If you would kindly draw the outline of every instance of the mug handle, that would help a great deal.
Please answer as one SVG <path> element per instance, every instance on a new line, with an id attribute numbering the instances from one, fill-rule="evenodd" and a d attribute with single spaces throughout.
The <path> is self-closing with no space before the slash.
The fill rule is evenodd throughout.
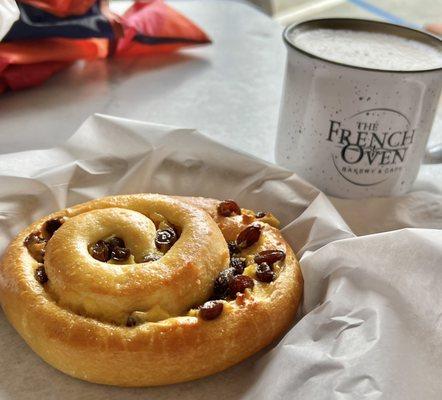
<path id="1" fill-rule="evenodd" d="M 439 143 L 428 148 L 424 157 L 423 163 L 426 164 L 437 164 L 442 163 L 442 143 Z"/>

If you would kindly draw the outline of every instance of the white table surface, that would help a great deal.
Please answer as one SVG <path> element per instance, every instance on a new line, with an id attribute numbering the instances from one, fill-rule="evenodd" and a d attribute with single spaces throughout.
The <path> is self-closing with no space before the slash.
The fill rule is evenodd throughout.
<path id="1" fill-rule="evenodd" d="M 285 51 L 281 38 L 282 27 L 261 12 L 241 2 L 214 0 L 182 0 L 170 2 L 204 29 L 213 40 L 213 44 L 196 48 L 183 50 L 178 53 L 131 60 L 104 60 L 89 62 L 80 62 L 54 77 L 41 87 L 25 91 L 0 95 L 0 153 L 4 153 L 55 146 L 67 139 L 90 114 L 98 112 L 122 117 L 185 127 L 196 128 L 223 143 L 249 152 L 268 161 L 273 161 L 273 154 L 284 69 Z M 422 166 L 415 188 L 437 191 L 442 190 L 442 166 Z M 430 143 L 442 142 L 442 115 L 439 111 Z M 125 7 L 125 2 L 114 3 L 114 7 Z"/>

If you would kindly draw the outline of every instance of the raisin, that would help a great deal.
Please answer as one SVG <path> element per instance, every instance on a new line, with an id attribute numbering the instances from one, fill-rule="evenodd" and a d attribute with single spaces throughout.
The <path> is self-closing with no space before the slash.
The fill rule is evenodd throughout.
<path id="1" fill-rule="evenodd" d="M 45 271 L 45 269 L 43 265 L 39 265 L 35 271 L 35 278 L 40 284 L 44 284 L 48 282 L 48 277 Z"/>
<path id="2" fill-rule="evenodd" d="M 234 276 L 234 268 L 227 268 L 219 273 L 217 277 L 214 282 L 214 294 L 215 298 L 219 299 L 223 299 L 229 297 L 229 291 L 230 283 Z"/>
<path id="3" fill-rule="evenodd" d="M 50 237 L 52 237 L 55 232 L 56 231 L 60 228 L 64 221 L 63 218 L 59 217 L 61 218 L 57 218 L 49 220 L 45 223 L 44 228 L 45 230 L 49 236 Z"/>
<path id="4" fill-rule="evenodd" d="M 256 255 L 254 259 L 255 263 L 259 264 L 264 263 L 271 265 L 278 261 L 285 259 L 285 255 L 284 251 L 278 250 L 265 250 L 260 252 Z"/>
<path id="5" fill-rule="evenodd" d="M 40 236 L 40 232 L 31 233 L 25 240 L 24 244 L 28 250 L 31 256 L 39 263 L 43 263 L 44 259 L 46 240 Z"/>
<path id="6" fill-rule="evenodd" d="M 244 275 L 237 275 L 233 277 L 234 278 L 230 281 L 229 288 L 230 293 L 233 297 L 237 293 L 242 293 L 248 288 L 252 289 L 254 285 L 253 279 L 248 276 Z"/>
<path id="7" fill-rule="evenodd" d="M 242 258 L 232 257 L 230 261 L 230 267 L 233 268 L 234 272 L 234 275 L 242 274 L 243 273 L 245 268 L 246 268 L 246 262 L 245 258 Z"/>
<path id="8" fill-rule="evenodd" d="M 110 238 L 106 240 L 106 241 L 111 248 L 112 249 L 116 247 L 125 248 L 126 246 L 124 240 L 118 237 L 114 236 Z"/>
<path id="9" fill-rule="evenodd" d="M 33 245 L 36 244 L 40 244 L 45 242 L 45 239 L 41 237 L 39 233 L 34 232 L 27 236 L 24 242 L 24 245 L 28 248 Z"/>
<path id="10" fill-rule="evenodd" d="M 161 257 L 161 255 L 156 253 L 151 252 L 145 255 L 141 258 L 141 262 L 151 262 L 159 260 Z"/>
<path id="11" fill-rule="evenodd" d="M 229 217 L 233 215 L 241 215 L 241 210 L 237 203 L 235 201 L 231 200 L 224 200 L 218 204 L 217 210 L 218 214 L 225 217 Z"/>
<path id="12" fill-rule="evenodd" d="M 240 250 L 237 245 L 235 241 L 228 241 L 227 243 L 230 255 L 231 257 L 234 253 L 235 254 L 240 252 Z"/>
<path id="13" fill-rule="evenodd" d="M 259 219 L 260 218 L 262 218 L 266 216 L 266 213 L 262 211 L 257 212 L 255 213 L 255 217 Z"/>
<path id="14" fill-rule="evenodd" d="M 172 228 L 168 228 L 163 230 L 158 230 L 156 233 L 155 244 L 158 250 L 165 252 L 170 249 L 177 239 L 177 235 L 174 229 Z"/>
<path id="15" fill-rule="evenodd" d="M 114 247 L 111 252 L 111 258 L 114 260 L 118 261 L 122 261 L 126 260 L 130 257 L 131 253 L 129 249 L 128 248 L 120 247 Z"/>
<path id="16" fill-rule="evenodd" d="M 272 282 L 274 279 L 274 273 L 271 268 L 267 263 L 263 262 L 264 263 L 259 264 L 256 269 L 256 277 L 259 281 L 263 282 L 268 283 Z"/>
<path id="17" fill-rule="evenodd" d="M 44 262 L 45 250 L 46 249 L 42 248 L 33 256 L 36 261 L 42 263 Z"/>
<path id="18" fill-rule="evenodd" d="M 133 327 L 137 325 L 138 321 L 134 317 L 130 316 L 127 318 L 126 325 L 128 327 Z"/>
<path id="19" fill-rule="evenodd" d="M 223 303 L 220 301 L 208 301 L 203 304 L 203 305 L 199 307 L 199 314 L 203 320 L 212 320 L 216 318 L 222 313 L 223 309 Z"/>
<path id="20" fill-rule="evenodd" d="M 236 240 L 237 246 L 241 249 L 243 249 L 251 246 L 257 242 L 259 240 L 262 227 L 258 224 L 257 223 L 253 223 L 240 232 Z"/>
<path id="21" fill-rule="evenodd" d="M 90 253 L 92 257 L 99 261 L 106 262 L 111 258 L 111 250 L 109 244 L 102 240 L 99 240 L 98 242 L 93 245 L 90 249 Z"/>

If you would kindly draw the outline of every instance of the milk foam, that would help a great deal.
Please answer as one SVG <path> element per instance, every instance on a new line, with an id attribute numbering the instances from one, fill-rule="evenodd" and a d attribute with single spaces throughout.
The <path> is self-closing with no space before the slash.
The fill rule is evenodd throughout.
<path id="1" fill-rule="evenodd" d="M 292 32 L 289 37 L 293 44 L 304 51 L 328 60 L 360 67 L 396 71 L 427 70 L 442 67 L 442 52 L 434 46 L 415 40 L 411 40 L 392 34 L 353 30 L 333 29 L 315 29 L 304 31 Z"/>

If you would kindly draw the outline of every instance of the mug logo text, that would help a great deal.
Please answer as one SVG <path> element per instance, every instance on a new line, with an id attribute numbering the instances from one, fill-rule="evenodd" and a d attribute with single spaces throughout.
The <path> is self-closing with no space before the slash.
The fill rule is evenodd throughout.
<path id="1" fill-rule="evenodd" d="M 334 166 L 343 178 L 357 185 L 364 186 L 370 186 L 378 184 L 386 180 L 392 174 L 400 171 L 414 141 L 416 130 L 411 128 L 407 117 L 397 111 L 388 109 L 373 109 L 360 112 L 344 120 L 329 119 L 329 125 L 326 140 L 335 144 L 332 155 Z"/>

